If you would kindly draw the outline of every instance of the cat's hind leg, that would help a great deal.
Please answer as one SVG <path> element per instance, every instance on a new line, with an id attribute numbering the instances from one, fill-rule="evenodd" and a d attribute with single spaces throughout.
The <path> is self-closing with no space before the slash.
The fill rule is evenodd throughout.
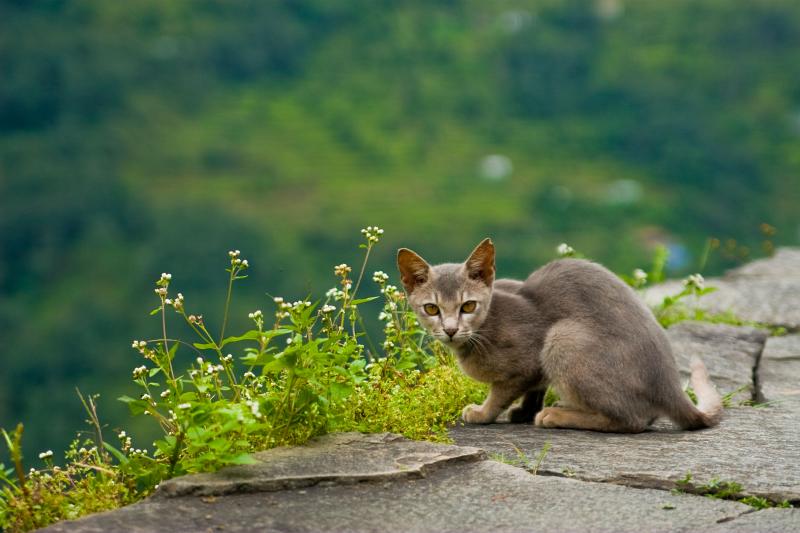
<path id="1" fill-rule="evenodd" d="M 575 409 L 558 407 L 547 407 L 537 414 L 535 420 L 535 426 L 547 428 L 558 428 L 587 430 L 604 432 L 637 433 L 644 430 L 644 426 L 633 426 L 620 421 L 616 421 L 601 413 L 585 411 Z"/>

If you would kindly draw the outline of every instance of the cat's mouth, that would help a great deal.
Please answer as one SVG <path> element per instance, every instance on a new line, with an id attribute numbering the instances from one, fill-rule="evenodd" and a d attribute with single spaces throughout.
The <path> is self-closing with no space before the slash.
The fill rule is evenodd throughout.
<path id="1" fill-rule="evenodd" d="M 460 347 L 466 343 L 470 339 L 471 334 L 467 332 L 459 332 L 451 338 L 447 335 L 443 333 L 436 334 L 434 337 L 445 345 L 451 348 L 456 348 Z"/>

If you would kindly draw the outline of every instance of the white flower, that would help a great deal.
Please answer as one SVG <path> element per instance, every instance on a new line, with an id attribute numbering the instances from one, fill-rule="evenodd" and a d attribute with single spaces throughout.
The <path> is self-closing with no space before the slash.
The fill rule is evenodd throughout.
<path id="1" fill-rule="evenodd" d="M 233 355 L 231 354 L 227 354 L 227 355 L 221 358 L 223 362 L 229 363 L 232 362 L 233 358 Z"/>
<path id="2" fill-rule="evenodd" d="M 53 451 L 51 450 L 47 450 L 47 451 L 40 453 L 39 456 L 40 459 L 44 459 L 53 457 Z"/>
<path id="3" fill-rule="evenodd" d="M 177 408 L 182 409 L 187 409 L 191 408 L 191 404 L 189 403 L 182 403 L 178 405 Z"/>
<path id="4" fill-rule="evenodd" d="M 164 297 L 167 295 L 167 289 L 165 287 L 161 287 L 154 289 L 154 291 L 157 295 Z"/>
<path id="5" fill-rule="evenodd" d="M 334 287 L 334 288 L 329 289 L 326 293 L 326 298 L 331 299 L 338 300 L 342 300 L 344 297 L 344 292 L 339 289 Z"/>
<path id="6" fill-rule="evenodd" d="M 235 258 L 239 256 L 240 255 L 240 251 L 238 250 L 231 250 L 233 251 L 229 251 L 228 254 L 231 258 Z"/>
<path id="7" fill-rule="evenodd" d="M 334 272 L 336 276 L 344 277 L 345 276 L 350 272 L 352 271 L 352 268 L 347 265 L 348 264 L 343 263 L 334 267 Z"/>
<path id="8" fill-rule="evenodd" d="M 125 438 L 127 435 L 125 431 L 123 430 L 118 433 L 118 437 L 121 439 Z"/>
<path id="9" fill-rule="evenodd" d="M 248 316 L 251 319 L 262 318 L 263 315 L 261 310 L 256 310 L 256 311 L 249 313 Z"/>
<path id="10" fill-rule="evenodd" d="M 373 275 L 373 281 L 379 284 L 382 284 L 386 282 L 389 278 L 388 274 L 382 271 L 376 271 Z"/>
<path id="11" fill-rule="evenodd" d="M 143 366 L 139 366 L 139 367 L 134 368 L 132 372 L 134 380 L 143 377 L 148 371 L 147 367 Z"/>
<path id="12" fill-rule="evenodd" d="M 256 377 L 254 373 L 252 371 L 248 371 L 243 374 L 244 378 L 254 379 Z"/>
<path id="13" fill-rule="evenodd" d="M 565 243 L 562 243 L 558 245 L 557 249 L 557 253 L 561 256 L 566 256 L 573 255 L 575 251 L 572 247 Z"/>
<path id="14" fill-rule="evenodd" d="M 324 313 L 330 313 L 336 310 L 336 308 L 335 306 L 326 304 L 321 308 L 321 312 Z"/>
<path id="15" fill-rule="evenodd" d="M 688 276 L 683 282 L 685 286 L 690 288 L 694 288 L 698 290 L 703 290 L 705 286 L 705 281 L 702 275 L 698 273 Z"/>
<path id="16" fill-rule="evenodd" d="M 377 226 L 369 226 L 361 230 L 361 233 L 366 237 L 368 244 L 372 244 L 377 243 L 380 239 L 380 237 L 385 231 Z"/>
<path id="17" fill-rule="evenodd" d="M 171 391 L 170 390 L 166 390 L 162 392 L 161 391 L 160 396 L 162 398 L 167 398 L 171 393 Z"/>
<path id="18" fill-rule="evenodd" d="M 142 394 L 140 398 L 142 400 L 147 401 L 151 400 L 151 396 L 149 394 L 145 393 L 146 394 Z"/>
<path id="19" fill-rule="evenodd" d="M 284 299 L 281 297 L 274 297 L 273 300 L 275 303 L 280 304 L 284 302 Z"/>
<path id="20" fill-rule="evenodd" d="M 383 311 L 378 315 L 378 319 L 382 321 L 387 320 L 387 321 L 392 319 L 392 315 L 391 314 L 384 311 Z"/>
<path id="21" fill-rule="evenodd" d="M 383 344 L 384 349 L 388 350 L 394 347 L 395 345 L 392 341 L 388 340 L 386 340 Z"/>
<path id="22" fill-rule="evenodd" d="M 260 416 L 260 406 L 258 402 L 254 400 L 250 400 L 245 402 L 246 404 L 250 409 L 253 415 L 257 417 L 258 419 Z"/>
<path id="23" fill-rule="evenodd" d="M 635 281 L 640 283 L 646 281 L 648 276 L 646 272 L 641 269 L 637 268 L 638 269 L 635 269 L 633 273 L 633 277 Z"/>

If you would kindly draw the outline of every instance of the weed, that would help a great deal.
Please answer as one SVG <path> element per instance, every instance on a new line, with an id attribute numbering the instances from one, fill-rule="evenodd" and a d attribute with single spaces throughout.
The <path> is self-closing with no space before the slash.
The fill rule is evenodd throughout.
<path id="1" fill-rule="evenodd" d="M 368 297 L 359 296 L 370 252 L 384 233 L 379 227 L 362 229 L 364 257 L 354 284 L 351 267 L 342 263 L 333 269 L 338 283 L 322 299 L 290 301 L 274 296 L 274 320 L 267 326 L 265 313 L 258 309 L 249 314 L 251 328 L 235 336 L 226 332 L 234 286 L 244 279 L 249 265 L 238 250 L 230 250 L 225 305 L 217 335 L 180 292 L 172 293 L 172 275 L 163 272 L 155 284 L 158 306 L 150 313 L 159 319 L 159 338 L 133 341 L 133 347 L 144 360 L 131 372 L 134 383 L 142 390 L 138 397 L 121 396 L 133 415 L 150 417 L 162 430 L 152 450 L 136 448 L 125 430 L 116 434 L 117 443 L 111 444 L 103 433 L 94 398 L 80 395 L 94 439 L 75 441 L 65 455 L 66 467 L 60 468 L 52 463 L 52 451 L 40 455 L 46 468 L 25 473 L 21 452 L 22 426 L 11 435 L 2 431 L 13 462 L 10 470 L 0 465 L 0 528 L 25 531 L 57 521 L 128 504 L 149 494 L 161 480 L 190 472 L 212 471 L 227 465 L 250 463 L 252 451 L 300 443 L 328 431 L 392 431 L 414 438 L 447 440 L 447 426 L 457 419 L 464 405 L 480 400 L 486 389 L 463 375 L 457 368 L 452 355 L 439 345 L 430 343 L 398 288 L 388 283 L 389 276 L 379 270 L 371 276 L 380 294 Z M 382 298 L 383 342 L 376 347 L 366 335 L 359 305 Z M 174 315 L 194 333 L 195 339 L 175 339 L 168 333 Z"/>

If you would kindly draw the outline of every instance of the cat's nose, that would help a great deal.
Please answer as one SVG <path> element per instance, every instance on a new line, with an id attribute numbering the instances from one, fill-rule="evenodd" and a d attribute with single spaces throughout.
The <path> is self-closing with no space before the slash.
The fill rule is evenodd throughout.
<path id="1" fill-rule="evenodd" d="M 459 328 L 444 328 L 444 332 L 448 335 L 451 340 L 452 340 L 453 336 L 457 333 L 458 329 Z"/>

